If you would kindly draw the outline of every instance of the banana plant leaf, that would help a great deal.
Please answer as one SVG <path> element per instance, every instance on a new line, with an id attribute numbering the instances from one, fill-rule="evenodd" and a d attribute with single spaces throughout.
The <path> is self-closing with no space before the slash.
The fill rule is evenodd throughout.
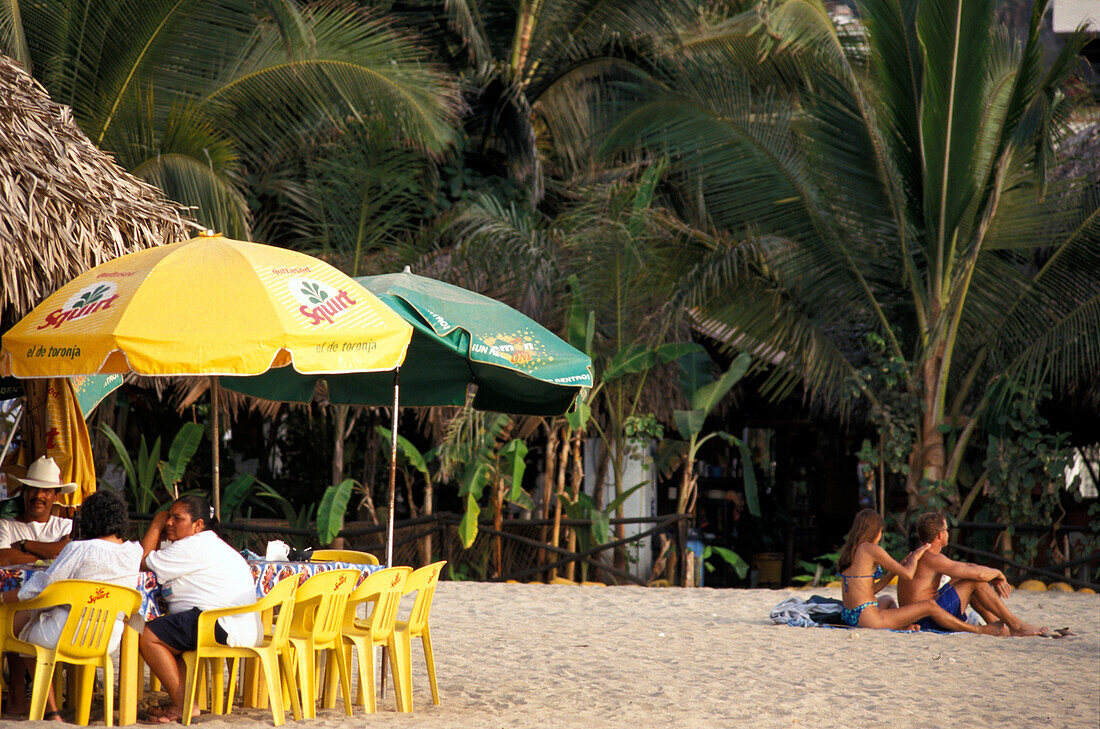
<path id="1" fill-rule="evenodd" d="M 407 269 L 401 273 L 362 277 L 355 279 L 413 326 L 413 336 L 399 374 L 400 405 L 415 407 L 464 404 L 468 385 L 477 385 L 473 406 L 480 410 L 533 415 L 555 415 L 568 410 L 579 390 L 592 386 L 591 359 L 522 313 L 500 302 L 454 285 L 415 275 Z M 310 402 L 318 377 L 299 374 L 288 366 L 253 377 L 222 377 L 224 387 L 248 395 L 277 401 Z M 326 375 L 330 402 L 349 405 L 389 405 L 393 403 L 393 372 Z"/>

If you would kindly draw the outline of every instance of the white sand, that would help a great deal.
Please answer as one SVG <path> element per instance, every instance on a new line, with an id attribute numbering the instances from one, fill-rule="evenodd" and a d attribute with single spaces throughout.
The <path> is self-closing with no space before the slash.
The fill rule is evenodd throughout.
<path id="1" fill-rule="evenodd" d="M 647 589 L 632 587 L 586 587 L 447 582 L 439 584 L 432 619 L 442 704 L 433 707 L 418 643 L 414 644 L 414 715 L 397 714 L 390 685 L 376 715 L 346 717 L 341 710 L 323 710 L 307 725 L 322 729 L 372 727 L 584 729 L 611 727 L 634 729 L 677 727 L 1057 727 L 1095 729 L 1100 725 L 1100 595 L 1014 592 L 1008 604 L 1025 620 L 1054 627 L 1071 626 L 1075 634 L 1064 639 L 1010 638 L 775 626 L 767 618 L 770 608 L 786 597 L 813 593 L 782 590 Z M 270 713 L 237 710 L 230 719 L 205 715 L 195 723 L 210 729 L 271 726 Z M 817 593 L 838 597 L 837 588 L 820 588 Z"/>

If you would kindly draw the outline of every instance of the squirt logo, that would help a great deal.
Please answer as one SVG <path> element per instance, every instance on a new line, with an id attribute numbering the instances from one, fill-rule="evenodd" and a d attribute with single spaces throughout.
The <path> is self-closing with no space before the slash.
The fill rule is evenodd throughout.
<path id="1" fill-rule="evenodd" d="M 82 318 L 96 312 L 110 308 L 118 300 L 117 286 L 110 282 L 96 282 L 85 287 L 74 294 L 62 307 L 52 311 L 46 315 L 45 322 L 36 328 L 43 329 L 49 327 L 58 328 L 67 322 Z"/>
<path id="2" fill-rule="evenodd" d="M 300 278 L 294 278 L 287 283 L 289 290 L 299 304 L 298 312 L 313 325 L 319 325 L 323 322 L 332 323 L 341 313 L 357 303 L 345 290 L 336 290 L 322 282 L 310 279 Z"/>

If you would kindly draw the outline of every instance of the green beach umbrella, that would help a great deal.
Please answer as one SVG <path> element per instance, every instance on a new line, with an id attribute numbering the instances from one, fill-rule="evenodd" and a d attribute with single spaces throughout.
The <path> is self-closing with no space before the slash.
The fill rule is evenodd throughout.
<path id="1" fill-rule="evenodd" d="M 579 390 L 592 386 L 591 359 L 539 324 L 504 303 L 448 283 L 412 274 L 407 268 L 403 273 L 361 277 L 355 279 L 411 324 L 415 330 L 400 371 L 401 405 L 413 407 L 463 405 L 469 384 L 478 386 L 472 405 L 477 409 L 527 415 L 555 415 L 567 411 Z M 290 368 L 278 368 L 256 377 L 222 378 L 227 388 L 252 396 L 287 402 L 310 402 L 318 377 L 304 376 Z M 355 405 L 392 405 L 394 376 L 390 372 L 326 375 L 331 403 Z"/>
<path id="2" fill-rule="evenodd" d="M 413 333 L 404 362 L 396 375 L 390 372 L 327 375 L 322 378 L 300 374 L 289 367 L 274 369 L 255 377 L 221 377 L 222 385 L 245 395 L 284 402 L 310 402 L 318 379 L 327 380 L 330 402 L 339 405 L 394 405 L 393 442 L 391 446 L 390 527 L 387 545 L 387 566 L 392 558 L 393 479 L 396 456 L 396 406 L 462 406 L 469 384 L 477 385 L 472 405 L 477 409 L 527 415 L 554 415 L 566 412 L 582 389 L 592 387 L 591 359 L 533 320 L 504 303 L 448 283 L 415 275 L 407 268 L 401 273 L 361 277 L 355 279 L 413 326 Z M 395 396 L 395 378 L 399 378 L 400 397 Z"/>

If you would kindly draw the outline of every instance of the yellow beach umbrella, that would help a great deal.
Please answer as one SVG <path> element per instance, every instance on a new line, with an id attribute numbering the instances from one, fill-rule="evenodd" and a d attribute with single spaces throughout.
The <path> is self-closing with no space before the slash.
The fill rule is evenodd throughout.
<path id="1" fill-rule="evenodd" d="M 295 251 L 208 234 L 188 241 L 138 251 L 98 265 L 59 288 L 5 334 L 0 343 L 0 373 L 29 378 L 133 372 L 145 376 L 210 376 L 215 403 L 219 375 L 258 375 L 274 367 L 288 366 L 305 375 L 395 370 L 402 362 L 412 334 L 411 326 L 357 282 L 323 261 Z M 214 496 L 218 502 L 218 467 L 214 463 Z M 217 407 L 213 426 L 217 434 Z M 218 437 L 213 438 L 216 455 Z"/>

